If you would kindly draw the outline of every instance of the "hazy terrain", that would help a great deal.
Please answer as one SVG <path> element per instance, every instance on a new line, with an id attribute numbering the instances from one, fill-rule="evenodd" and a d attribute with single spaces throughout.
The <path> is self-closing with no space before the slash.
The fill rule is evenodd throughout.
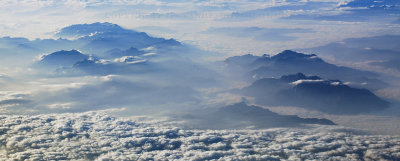
<path id="1" fill-rule="evenodd" d="M 82 1 L 78 0 L 56 1 L 9 1 L 0 2 L 0 96 L 0 160 L 400 160 L 400 66 L 399 30 L 400 2 L 392 0 L 373 1 L 369 0 L 251 1 L 242 2 L 218 1 Z"/>

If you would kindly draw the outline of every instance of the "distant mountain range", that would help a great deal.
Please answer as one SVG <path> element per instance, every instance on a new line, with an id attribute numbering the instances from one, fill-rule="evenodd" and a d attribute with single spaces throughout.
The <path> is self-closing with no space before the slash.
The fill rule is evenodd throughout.
<path id="1" fill-rule="evenodd" d="M 251 81 L 256 80 L 253 84 L 235 92 L 255 98 L 257 104 L 278 106 L 282 105 L 289 106 L 296 106 L 333 114 L 356 114 L 382 110 L 388 107 L 389 103 L 378 97 L 368 90 L 353 87 L 363 87 L 371 89 L 378 89 L 386 85 L 373 77 L 377 77 L 375 73 L 337 66 L 326 62 L 313 53 L 309 55 L 288 50 L 273 56 L 265 55 L 261 56 L 247 55 L 231 57 L 224 61 L 227 65 L 227 71 L 232 71 L 237 75 Z M 78 71 L 87 74 L 101 75 L 116 74 L 136 74 L 149 72 L 162 73 L 179 78 L 188 77 L 187 81 L 200 82 L 204 79 L 202 75 L 210 72 L 203 67 L 198 66 L 177 58 L 162 62 L 148 62 L 149 51 L 132 47 L 122 49 L 104 41 L 108 45 L 100 54 L 89 56 L 76 50 L 63 50 L 42 56 L 39 64 L 55 67 L 59 73 L 72 73 Z M 152 47 L 167 48 L 173 46 L 182 46 L 179 42 L 175 43 L 175 40 L 162 40 L 158 38 L 151 38 L 146 35 L 131 30 L 127 30 L 115 25 L 107 23 L 96 23 L 92 24 L 75 25 L 62 29 L 57 35 L 62 36 L 80 36 L 76 41 L 89 40 L 90 44 L 96 43 L 106 37 L 113 39 L 119 37 L 125 37 L 136 41 L 138 38 L 149 44 L 158 44 Z M 315 76 L 306 76 L 302 73 L 309 75 L 318 75 L 328 80 Z M 131 34 L 138 34 L 145 37 L 135 37 Z M 197 71 L 196 77 L 193 72 L 186 71 Z M 352 88 L 345 84 L 351 84 Z M 299 73 L 294 75 L 290 73 Z"/>
<path id="2" fill-rule="evenodd" d="M 389 104 L 369 91 L 386 87 L 385 83 L 376 79 L 378 75 L 374 73 L 350 68 L 337 66 L 326 62 L 314 54 L 305 54 L 287 50 L 273 56 L 266 55 L 260 56 L 250 55 L 236 56 L 228 58 L 224 61 L 224 70 L 219 70 L 220 64 L 199 59 L 199 55 L 207 52 L 188 47 L 173 39 L 167 39 L 151 37 L 145 33 L 126 29 L 112 23 L 95 23 L 74 25 L 61 29 L 56 35 L 60 39 L 44 39 L 30 40 L 22 38 L 12 38 L 8 37 L 0 38 L 0 44 L 8 48 L 0 48 L 3 51 L 15 51 L 19 54 L 10 54 L 10 57 L 15 57 L 14 61 L 28 59 L 31 64 L 27 65 L 38 73 L 51 77 L 58 76 L 115 75 L 126 76 L 128 81 L 108 83 L 104 83 L 87 91 L 79 91 L 78 94 L 85 92 L 89 95 L 93 95 L 93 100 L 112 97 L 106 94 L 96 98 L 98 88 L 110 88 L 117 89 L 115 99 L 126 96 L 119 104 L 130 103 L 133 99 L 129 97 L 132 91 L 138 92 L 134 96 L 140 96 L 145 93 L 147 99 L 158 100 L 147 96 L 158 95 L 155 87 L 159 86 L 166 89 L 162 95 L 187 95 L 186 91 L 198 94 L 202 89 L 221 88 L 229 88 L 230 80 L 224 77 L 230 74 L 241 80 L 245 80 L 252 85 L 232 91 L 247 96 L 254 97 L 257 104 L 276 106 L 296 106 L 312 110 L 316 110 L 333 114 L 356 114 L 382 110 L 388 108 Z M 293 116 L 282 116 L 257 107 L 240 104 L 227 108 L 222 108 L 218 111 L 214 111 L 214 118 L 224 123 L 224 118 L 228 120 L 227 114 L 243 122 L 250 122 L 258 127 L 271 126 L 259 124 L 257 120 L 261 122 L 272 122 L 278 119 L 280 124 L 274 123 L 273 125 L 286 126 L 294 122 L 303 123 L 316 123 L 331 124 L 323 120 L 306 120 Z M 129 77 L 133 76 L 137 81 L 139 77 L 148 80 L 142 89 L 130 84 Z M 32 65 L 31 59 L 43 53 L 49 53 L 42 56 Z M 193 96 L 196 101 L 204 96 L 199 95 Z M 172 91 L 184 89 L 182 93 Z M 113 101 L 105 100 L 103 104 Z M 261 116 L 256 113 L 262 113 L 266 116 Z"/>
<path id="3" fill-rule="evenodd" d="M 356 38 L 348 39 L 338 42 L 331 43 L 326 45 L 312 48 L 304 49 L 298 49 L 298 50 L 311 53 L 317 53 L 319 56 L 329 58 L 337 62 L 345 63 L 350 64 L 364 64 L 372 66 L 384 67 L 384 71 L 393 70 L 400 72 L 400 67 L 399 69 L 398 63 L 400 59 L 400 46 L 396 43 L 400 41 L 400 35 L 385 35 L 383 36 L 379 36 L 363 38 Z"/>
<path id="4" fill-rule="evenodd" d="M 125 29 L 124 29 L 118 25 L 106 22 L 105 23 L 95 22 L 97 23 L 87 24 L 77 24 L 65 27 L 56 33 L 56 36 L 66 38 L 77 38 L 89 36 L 92 36 L 96 34 L 109 33 L 111 32 L 116 33 L 128 33 L 132 32 Z"/>
<path id="5" fill-rule="evenodd" d="M 286 75 L 279 78 L 266 78 L 258 80 L 251 84 L 251 85 L 237 91 L 235 91 L 244 95 L 254 97 L 257 104 L 260 104 L 270 106 L 292 106 L 301 107 L 306 109 L 319 111 L 332 114 L 357 114 L 383 110 L 389 107 L 389 103 L 386 101 L 378 97 L 367 89 L 361 89 L 349 87 L 338 80 L 323 80 L 322 78 L 315 76 L 306 76 L 302 73 L 298 73 L 293 75 Z"/>
<path id="6" fill-rule="evenodd" d="M 209 128 L 216 129 L 227 128 L 229 129 L 242 128 L 250 126 L 257 128 L 285 127 L 291 127 L 300 126 L 304 124 L 336 125 L 331 121 L 326 119 L 308 118 L 301 118 L 297 116 L 293 115 L 281 115 L 273 112 L 267 109 L 258 106 L 250 105 L 242 102 L 231 105 L 215 109 L 210 109 L 205 112 L 203 111 L 198 114 L 194 114 L 186 115 L 186 119 L 192 123 L 191 125 L 197 128 Z"/>
<path id="7" fill-rule="evenodd" d="M 166 57 L 173 57 L 173 54 L 183 53 L 190 50 L 174 39 L 165 39 L 152 37 L 143 32 L 139 32 L 132 30 L 125 29 L 115 24 L 107 23 L 94 23 L 92 24 L 79 24 L 66 27 L 57 32 L 55 36 L 59 37 L 59 39 L 39 39 L 32 41 L 22 38 L 12 38 L 6 37 L 0 39 L 1 43 L 7 44 L 13 48 L 8 50 L 20 51 L 25 54 L 30 52 L 39 53 L 51 53 L 42 56 L 39 61 L 35 63 L 35 67 L 40 67 L 47 66 L 49 71 L 56 69 L 56 75 L 61 73 L 64 75 L 73 74 L 77 72 L 81 74 L 93 74 L 97 75 L 118 74 L 141 73 L 163 64 L 159 60 L 157 65 L 147 66 L 149 59 L 163 57 L 162 60 L 167 60 Z M 180 61 L 176 55 L 174 62 Z M 23 54 L 18 57 L 23 57 Z"/>
<path id="8" fill-rule="evenodd" d="M 354 86 L 372 89 L 378 89 L 386 86 L 386 84 L 376 78 L 378 75 L 372 72 L 358 70 L 346 67 L 337 66 L 326 62 L 314 54 L 306 54 L 295 52 L 290 50 L 286 50 L 274 56 L 265 55 L 261 56 L 247 55 L 230 57 L 225 60 L 225 62 L 228 66 L 228 70 L 235 71 L 240 71 L 244 77 L 251 79 L 251 78 L 255 79 L 276 77 L 280 77 L 280 76 L 299 72 L 311 75 L 317 75 L 329 79 L 339 79 L 345 82 L 351 83 Z"/>
<path id="9" fill-rule="evenodd" d="M 104 51 L 104 56 L 107 58 L 116 59 L 114 58 L 119 58 L 125 56 L 139 56 L 145 54 L 145 52 L 133 47 L 130 48 L 125 50 L 120 50 L 122 49 L 116 48 L 112 49 L 105 52 Z"/>
<path id="10" fill-rule="evenodd" d="M 80 50 L 88 52 L 94 52 L 100 54 L 106 51 L 117 48 L 122 49 L 127 49 L 132 47 L 138 49 L 145 48 L 151 46 L 163 46 L 163 44 L 167 44 L 166 46 L 180 45 L 180 43 L 172 39 L 167 40 L 162 38 L 158 38 L 152 37 L 143 32 L 139 32 L 132 30 L 125 29 L 115 24 L 107 23 L 95 23 L 91 24 L 82 24 L 74 25 L 61 29 L 56 35 L 63 38 L 78 37 L 76 41 L 82 44 Z"/>
<path id="11" fill-rule="evenodd" d="M 107 23 L 94 23 L 92 24 L 81 24 L 73 25 L 63 28 L 54 35 L 59 39 L 41 39 L 29 40 L 25 38 L 16 38 L 6 37 L 0 38 L 0 43 L 4 45 L 7 48 L 1 48 L 0 50 L 34 54 L 45 53 L 49 53 L 62 50 L 71 50 L 73 49 L 81 51 L 85 53 L 102 56 L 111 50 L 119 49 L 122 50 L 128 50 L 134 48 L 138 49 L 138 50 L 150 47 L 159 48 L 166 48 L 183 45 L 181 43 L 173 39 L 167 39 L 152 37 L 143 32 L 138 32 L 133 30 L 125 29 L 115 24 Z"/>

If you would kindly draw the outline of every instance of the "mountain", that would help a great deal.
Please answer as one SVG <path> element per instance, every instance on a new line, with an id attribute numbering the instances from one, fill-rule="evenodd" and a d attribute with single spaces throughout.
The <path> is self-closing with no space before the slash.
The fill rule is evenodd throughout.
<path id="1" fill-rule="evenodd" d="M 0 38 L 0 49 L 4 50 L 6 49 L 14 52 L 19 52 L 28 54 L 35 53 L 35 54 L 44 53 L 61 50 L 69 50 L 76 49 L 86 53 L 98 55 L 113 49 L 125 49 L 134 48 L 139 49 L 151 47 L 162 48 L 173 46 L 180 46 L 181 44 L 177 41 L 173 39 L 167 39 L 152 37 L 145 33 L 127 29 L 115 24 L 104 22 L 106 23 L 98 23 L 86 24 L 78 24 L 65 27 L 59 30 L 54 36 L 59 38 L 57 39 L 40 39 L 30 40 L 23 38 L 4 37 Z"/>
<path id="2" fill-rule="evenodd" d="M 174 39 L 169 39 L 165 40 L 162 41 L 158 42 L 157 42 L 153 44 L 150 44 L 153 46 L 159 48 L 171 47 L 178 46 L 182 46 L 182 44 L 178 41 Z"/>
<path id="3" fill-rule="evenodd" d="M 165 39 L 152 37 L 143 32 L 139 32 L 123 28 L 115 24 L 107 23 L 94 23 L 90 24 L 78 24 L 69 26 L 61 29 L 56 35 L 60 39 L 37 39 L 32 41 L 22 38 L 9 38 L 11 37 L 0 38 L 0 48 L 2 44 L 11 44 L 24 50 L 28 49 L 33 50 L 33 47 L 38 48 L 39 53 L 45 53 L 53 49 L 63 48 L 63 43 L 65 48 L 57 52 L 43 56 L 41 60 L 36 62 L 34 66 L 39 67 L 45 65 L 55 66 L 56 74 L 64 73 L 61 75 L 76 74 L 92 74 L 96 75 L 119 74 L 134 74 L 140 72 L 150 71 L 159 66 L 173 66 L 179 66 L 183 64 L 174 65 L 165 61 L 178 61 L 179 58 L 184 62 L 182 55 L 192 51 L 188 48 L 184 47 L 181 43 L 173 39 Z M 156 59 L 157 64 L 148 65 L 147 62 L 155 60 Z M 89 61 L 89 56 L 80 53 L 87 53 L 91 55 Z M 46 43 L 53 47 L 46 47 Z M 190 68 L 184 68 L 187 70 Z"/>
<path id="4" fill-rule="evenodd" d="M 396 43 L 400 41 L 400 35 L 384 35 L 382 36 L 369 37 L 361 38 L 356 38 L 346 39 L 342 41 L 338 42 L 334 42 L 326 45 L 312 48 L 304 49 L 299 49 L 300 51 L 316 53 L 322 57 L 326 57 L 337 62 L 348 64 L 353 64 L 369 66 L 378 66 L 384 68 L 379 72 L 384 73 L 392 70 L 396 71 L 389 74 L 393 75 L 400 71 L 400 69 L 395 66 L 393 60 L 400 60 L 400 46 Z"/>
<path id="5" fill-rule="evenodd" d="M 43 53 L 51 53 L 55 51 L 62 51 L 77 50 L 91 55 L 97 59 L 107 59 L 112 60 L 126 56 L 145 56 L 147 59 L 162 56 L 160 55 L 174 57 L 178 54 L 184 55 L 184 54 L 193 52 L 188 46 L 182 44 L 174 39 L 168 39 L 152 37 L 145 33 L 127 29 L 115 24 L 109 23 L 98 23 L 86 24 L 79 24 L 68 26 L 59 30 L 55 35 L 59 39 L 40 39 L 30 40 L 25 38 L 5 37 L 0 38 L 0 53 L 8 56 L 1 59 L 1 63 L 12 62 L 16 60 L 20 61 L 25 60 L 24 64 L 30 64 L 32 59 L 35 59 L 36 56 Z M 56 63 L 52 65 L 65 65 L 64 63 L 58 64 Z M 51 60 L 52 55 L 47 58 Z M 46 62 L 48 60 L 44 60 L 42 63 Z M 68 65 L 72 66 L 69 61 Z M 50 61 L 46 64 L 51 64 Z M 155 55 L 151 57 L 147 56 Z"/>
<path id="6" fill-rule="evenodd" d="M 66 38 L 75 37 L 77 42 L 81 45 L 79 49 L 88 52 L 102 53 L 109 50 L 117 48 L 121 49 L 125 49 L 133 47 L 136 48 L 145 48 L 150 46 L 154 44 L 161 43 L 167 39 L 150 37 L 150 36 L 143 32 L 138 32 L 133 30 L 125 29 L 115 24 L 107 23 L 93 23 L 91 24 L 82 24 L 72 25 L 61 29 L 56 35 L 62 38 Z"/>
<path id="7" fill-rule="evenodd" d="M 42 65 L 47 65 L 54 66 L 59 67 L 57 66 L 67 67 L 71 67 L 77 62 L 85 60 L 89 58 L 89 56 L 83 54 L 76 50 L 71 50 L 69 51 L 63 50 L 46 55 L 42 56 L 41 60 L 38 63 Z"/>
<path id="8" fill-rule="evenodd" d="M 283 76 L 279 79 L 271 78 L 266 78 L 258 80 L 251 84 L 251 85 L 237 91 L 237 92 L 247 96 L 250 96 L 255 98 L 256 103 L 271 106 L 296 106 L 311 110 L 315 110 L 332 114 L 348 114 L 348 115 L 364 113 L 383 110 L 389 107 L 389 103 L 386 101 L 378 97 L 367 89 L 361 89 L 349 87 L 338 80 L 324 80 L 316 76 L 306 76 L 300 72 L 296 74 Z"/>
<path id="9" fill-rule="evenodd" d="M 116 48 L 106 51 L 104 54 L 105 57 L 112 58 L 112 59 L 119 58 L 125 56 L 139 56 L 143 54 L 145 54 L 145 52 L 137 49 L 137 48 L 132 47 L 126 50 L 123 50 Z"/>
<path id="10" fill-rule="evenodd" d="M 239 56 L 235 56 L 227 58 L 225 61 L 228 65 L 235 66 L 246 66 L 258 59 L 260 58 L 259 56 L 255 56 L 250 54 L 246 54 L 246 55 Z M 264 57 L 267 55 L 262 56 Z"/>
<path id="11" fill-rule="evenodd" d="M 305 124 L 336 125 L 331 121 L 326 119 L 308 118 L 301 118 L 297 116 L 293 115 L 281 115 L 273 112 L 269 110 L 258 106 L 248 105 L 243 102 L 219 108 L 215 110 L 211 110 L 203 113 L 199 115 L 192 115 L 186 116 L 189 121 L 194 124 L 194 126 L 203 128 L 222 129 L 228 128 L 229 129 L 237 129 L 252 126 L 259 128 L 284 127 L 291 127 L 300 126 L 303 124 Z"/>
<path id="12" fill-rule="evenodd" d="M 330 57 L 336 60 L 352 62 L 375 61 L 379 61 L 397 58 L 400 58 L 400 48 L 396 42 L 400 41 L 400 35 L 384 35 L 382 36 L 369 37 L 359 38 L 352 38 L 343 40 L 339 42 L 335 42 L 322 46 L 312 48 L 304 49 L 299 49 L 300 51 L 316 53 L 321 56 Z"/>
<path id="13" fill-rule="evenodd" d="M 69 26 L 66 27 L 57 32 L 55 36 L 69 38 L 77 38 L 87 36 L 92 36 L 96 34 L 107 33 L 113 32 L 114 33 L 120 33 L 129 32 L 118 25 L 106 22 L 105 23 L 95 22 L 97 23 L 87 24 L 77 24 Z"/>
<path id="14" fill-rule="evenodd" d="M 248 55 L 232 57 L 225 60 L 225 62 L 228 66 L 228 70 L 231 68 L 236 70 L 239 68 L 244 74 L 243 76 L 247 78 L 259 79 L 261 78 L 280 77 L 280 76 L 299 72 L 314 75 L 318 75 L 328 79 L 339 79 L 360 86 L 367 88 L 374 89 L 382 88 L 386 84 L 373 78 L 379 76 L 372 72 L 363 71 L 346 67 L 337 66 L 326 62 L 314 54 L 305 54 L 287 50 L 286 50 L 276 55 L 272 56 L 267 55 L 259 56 Z"/>
<path id="15" fill-rule="evenodd" d="M 145 59 L 139 57 L 133 56 L 126 56 L 119 58 L 112 61 L 108 60 L 108 61 L 103 59 L 99 60 L 90 60 L 86 59 L 81 61 L 76 62 L 73 66 L 73 69 L 84 72 L 85 74 L 94 75 L 98 75 L 121 74 L 143 74 L 144 72 L 148 72 L 154 70 L 154 64 L 153 66 L 148 64 Z"/>

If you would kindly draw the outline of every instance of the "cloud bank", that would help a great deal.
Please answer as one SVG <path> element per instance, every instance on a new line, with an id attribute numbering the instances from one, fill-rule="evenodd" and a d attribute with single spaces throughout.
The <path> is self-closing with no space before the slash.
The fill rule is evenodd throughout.
<path id="1" fill-rule="evenodd" d="M 345 160 L 400 160 L 400 138 L 396 136 L 384 136 L 366 135 L 360 131 L 333 126 L 316 126 L 304 129 L 290 128 L 283 128 L 263 130 L 192 130 L 179 128 L 171 121 L 154 120 L 154 118 L 139 117 L 133 118 L 116 118 L 100 112 L 89 112 L 85 113 L 29 116 L 9 115 L 0 116 L 0 160 L 20 160 L 30 159 L 47 160 L 146 160 L 150 159 L 161 160 L 262 160 Z"/>

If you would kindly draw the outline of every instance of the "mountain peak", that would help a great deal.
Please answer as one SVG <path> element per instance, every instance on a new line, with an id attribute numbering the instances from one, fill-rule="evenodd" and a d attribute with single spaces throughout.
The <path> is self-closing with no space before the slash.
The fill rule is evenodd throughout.
<path id="1" fill-rule="evenodd" d="M 278 54 L 271 57 L 274 60 L 286 60 L 290 59 L 305 58 L 312 58 L 317 56 L 314 54 L 308 54 L 310 55 L 306 54 L 300 53 L 294 51 L 288 50 L 284 50 L 284 51 Z"/>
<path id="2" fill-rule="evenodd" d="M 70 55 L 79 55 L 83 54 L 81 53 L 77 50 L 74 49 L 70 50 L 65 50 L 57 51 L 45 56 L 45 57 L 50 56 L 55 56 Z"/>
<path id="3" fill-rule="evenodd" d="M 335 125 L 335 123 L 329 120 L 325 119 L 316 119 L 314 118 L 304 119 L 294 115 L 281 115 L 277 113 L 273 112 L 268 109 L 253 105 L 248 105 L 244 102 L 240 102 L 235 104 L 220 108 L 216 115 L 220 118 L 227 117 L 232 119 L 237 120 L 248 122 L 252 122 L 256 127 L 263 127 L 290 126 L 294 126 L 300 124 L 312 124 L 331 125 Z"/>
<path id="4" fill-rule="evenodd" d="M 56 36 L 63 37 L 76 37 L 89 36 L 93 35 L 97 33 L 116 32 L 126 32 L 131 30 L 128 30 L 124 29 L 118 25 L 106 22 L 102 23 L 98 22 L 90 24 L 77 24 L 62 28 L 59 32 L 56 33 Z"/>
<path id="5" fill-rule="evenodd" d="M 264 109 L 260 107 L 256 106 L 250 106 L 248 105 L 244 102 L 240 102 L 238 103 L 221 108 L 220 111 L 225 111 L 223 112 L 238 114 L 242 116 L 246 116 L 246 115 L 251 117 L 258 116 L 278 116 L 278 114 L 274 113 L 267 109 Z"/>
<path id="6" fill-rule="evenodd" d="M 71 66 L 75 63 L 89 58 L 89 56 L 85 55 L 80 52 L 76 50 L 71 50 L 69 51 L 65 50 L 61 50 L 47 55 L 44 55 L 40 61 L 41 64 L 51 65 L 58 66 Z"/>
<path id="7" fill-rule="evenodd" d="M 390 103 L 382 99 L 366 89 L 351 87 L 343 84 L 338 80 L 324 80 L 316 76 L 307 76 L 301 73 L 291 75 L 283 76 L 279 79 L 273 78 L 266 78 L 255 81 L 252 85 L 241 89 L 241 94 L 255 98 L 255 103 L 268 106 L 294 106 L 312 110 L 315 110 L 331 114 L 344 114 L 349 115 L 379 111 L 380 111 L 389 107 Z"/>
<path id="8" fill-rule="evenodd" d="M 285 75 L 280 78 L 282 80 L 288 82 L 292 82 L 300 80 L 321 80 L 321 78 L 317 76 L 307 76 L 302 73 L 297 73 L 295 74 L 289 75 Z"/>
<path id="9" fill-rule="evenodd" d="M 249 64 L 258 59 L 260 57 L 250 54 L 245 54 L 247 55 L 235 56 L 227 58 L 224 62 L 228 63 L 229 64 L 244 65 Z"/>

